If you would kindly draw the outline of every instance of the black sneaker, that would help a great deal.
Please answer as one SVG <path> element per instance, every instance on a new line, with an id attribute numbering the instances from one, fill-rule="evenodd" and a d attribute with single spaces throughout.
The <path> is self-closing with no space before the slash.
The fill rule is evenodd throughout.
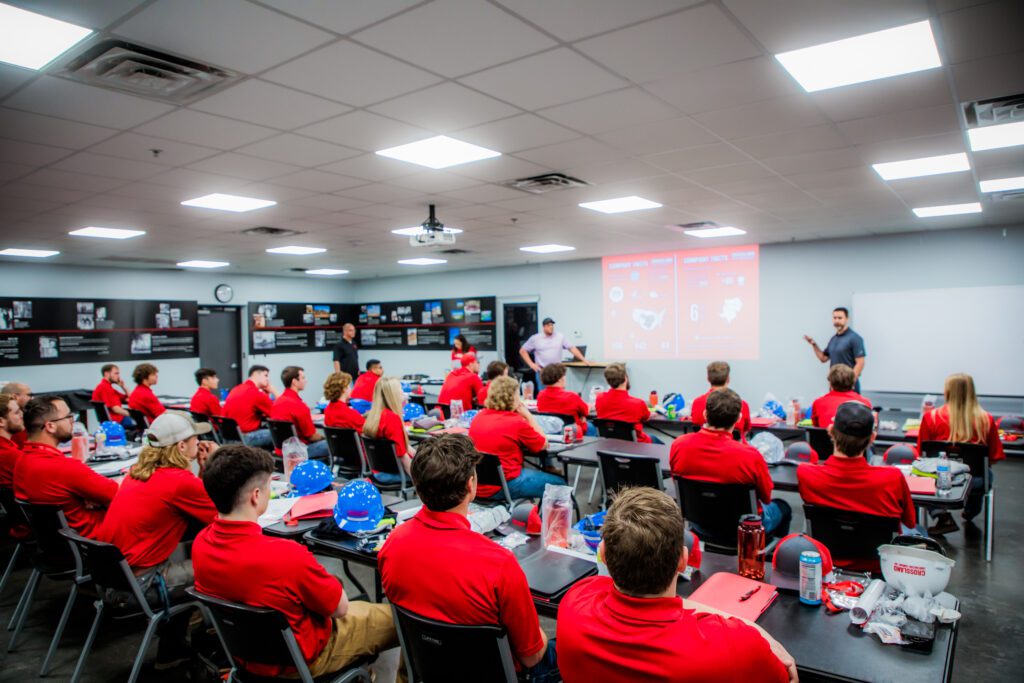
<path id="1" fill-rule="evenodd" d="M 956 523 L 951 514 L 947 512 L 939 513 L 935 518 L 935 523 L 927 529 L 928 534 L 932 536 L 941 535 L 958 531 L 959 527 Z"/>

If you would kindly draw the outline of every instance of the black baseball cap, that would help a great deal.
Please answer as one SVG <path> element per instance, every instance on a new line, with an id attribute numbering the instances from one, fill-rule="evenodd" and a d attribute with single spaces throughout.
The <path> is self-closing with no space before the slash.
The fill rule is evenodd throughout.
<path id="1" fill-rule="evenodd" d="M 545 325 L 550 324 L 554 324 L 555 322 L 552 318 L 548 317 L 545 317 L 542 322 L 542 326 Z"/>
<path id="2" fill-rule="evenodd" d="M 834 430 L 848 436 L 859 437 L 872 436 L 875 424 L 873 411 L 861 402 L 855 401 L 848 401 L 841 404 L 837 410 L 833 424 Z"/>

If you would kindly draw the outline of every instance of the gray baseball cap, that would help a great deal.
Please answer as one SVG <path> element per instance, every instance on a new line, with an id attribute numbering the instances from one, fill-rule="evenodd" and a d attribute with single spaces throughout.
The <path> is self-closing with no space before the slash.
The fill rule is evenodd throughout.
<path id="1" fill-rule="evenodd" d="M 146 443 L 151 446 L 158 447 L 166 447 L 185 440 L 194 435 L 208 434 L 212 429 L 212 425 L 208 422 L 196 423 L 189 414 L 179 411 L 167 411 L 155 419 L 146 431 Z"/>

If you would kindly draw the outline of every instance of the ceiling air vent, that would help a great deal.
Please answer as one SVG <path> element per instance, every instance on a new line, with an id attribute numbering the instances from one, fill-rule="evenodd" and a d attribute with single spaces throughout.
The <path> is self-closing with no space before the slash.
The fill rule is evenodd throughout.
<path id="1" fill-rule="evenodd" d="M 240 234 L 255 236 L 264 236 L 277 237 L 292 236 L 302 234 L 302 232 L 294 230 L 280 228 L 268 226 L 258 226 L 240 231 Z"/>
<path id="2" fill-rule="evenodd" d="M 506 186 L 535 194 L 542 194 L 557 190 L 590 186 L 588 182 L 560 173 L 550 173 L 546 174 L 513 180 L 505 183 Z"/>
<path id="3" fill-rule="evenodd" d="M 451 249 L 440 250 L 436 253 L 454 255 L 459 255 L 472 253 L 471 251 L 463 249 L 457 248 L 449 248 Z"/>
<path id="4" fill-rule="evenodd" d="M 155 50 L 119 40 L 109 39 L 95 44 L 58 71 L 56 75 L 76 81 L 177 104 L 185 104 L 200 95 L 207 95 L 239 79 L 240 75 L 235 72 L 195 62 Z"/>
<path id="5" fill-rule="evenodd" d="M 176 261 L 172 260 L 150 258 L 138 257 L 130 257 L 131 264 L 142 264 L 160 266 L 169 266 L 176 269 Z M 107 256 L 99 257 L 99 260 L 118 263 L 124 265 L 126 261 L 125 257 L 120 255 L 114 256 L 109 255 Z"/>
<path id="6" fill-rule="evenodd" d="M 995 202 L 1019 201 L 1024 200 L 1024 189 L 1017 189 L 1011 190 L 990 193 L 989 197 Z"/>
<path id="7" fill-rule="evenodd" d="M 1007 123 L 1024 120 L 1024 93 L 966 103 L 963 105 L 966 120 L 969 127 L 980 127 Z"/>

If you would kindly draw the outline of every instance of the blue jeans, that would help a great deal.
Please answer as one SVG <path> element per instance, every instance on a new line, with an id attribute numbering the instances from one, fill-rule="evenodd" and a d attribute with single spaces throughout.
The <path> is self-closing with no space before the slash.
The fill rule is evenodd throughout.
<path id="1" fill-rule="evenodd" d="M 566 485 L 566 481 L 562 477 L 538 470 L 524 468 L 519 476 L 507 482 L 509 491 L 513 498 L 542 498 L 546 484 L 561 485 Z"/>
<path id="2" fill-rule="evenodd" d="M 557 664 L 556 643 L 554 637 L 548 641 L 547 649 L 542 659 L 533 667 L 520 671 L 517 677 L 520 682 L 525 683 L 552 683 L 556 681 L 561 681 Z"/>
<path id="3" fill-rule="evenodd" d="M 273 449 L 273 443 L 269 429 L 264 428 L 248 432 L 242 432 L 243 442 L 247 446 L 269 450 Z"/>
<path id="4" fill-rule="evenodd" d="M 125 429 L 136 429 L 136 424 L 133 419 L 129 416 L 122 416 L 122 419 L 120 423 Z"/>
<path id="5" fill-rule="evenodd" d="M 371 475 L 373 479 L 382 484 L 400 484 L 402 480 L 401 475 L 397 474 L 382 472 L 376 472 Z"/>
<path id="6" fill-rule="evenodd" d="M 971 520 L 982 511 L 983 495 L 988 492 L 984 489 L 984 479 L 981 477 L 974 477 L 971 482 L 968 495 L 963 512 L 963 517 L 967 520 Z M 988 468 L 988 476 L 990 483 L 994 483 L 994 474 L 989 466 Z"/>
<path id="7" fill-rule="evenodd" d="M 327 460 L 329 456 L 328 442 L 324 439 L 319 441 L 307 444 L 307 457 L 310 459 Z"/>

